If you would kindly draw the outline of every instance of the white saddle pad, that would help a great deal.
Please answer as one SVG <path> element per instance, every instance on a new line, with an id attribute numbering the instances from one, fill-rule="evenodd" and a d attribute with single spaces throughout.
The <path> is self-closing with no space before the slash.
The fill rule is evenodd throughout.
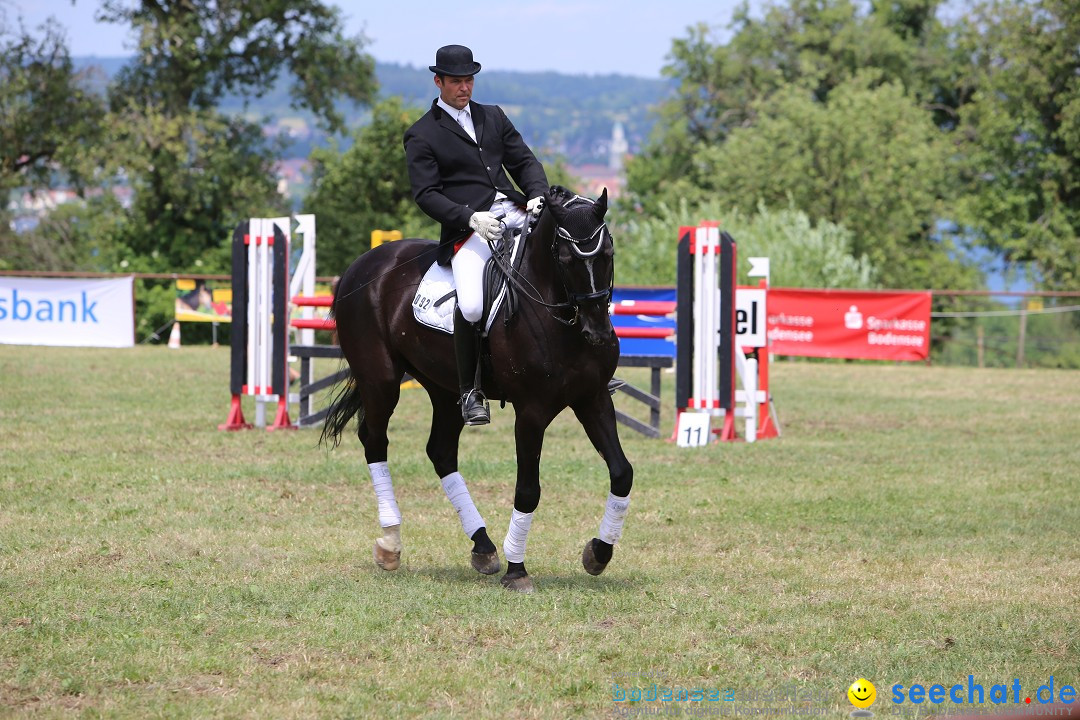
<path id="1" fill-rule="evenodd" d="M 413 313 L 416 320 L 421 324 L 453 335 L 454 313 L 456 306 L 456 287 L 451 267 L 432 263 L 422 279 L 412 302 Z M 490 304 L 484 330 L 486 334 L 490 329 L 506 296 L 507 287 L 504 279 Z M 514 236 L 510 260 L 511 267 L 516 267 L 519 252 L 522 245 L 520 233 Z M 495 260 L 488 259 L 489 266 Z"/>

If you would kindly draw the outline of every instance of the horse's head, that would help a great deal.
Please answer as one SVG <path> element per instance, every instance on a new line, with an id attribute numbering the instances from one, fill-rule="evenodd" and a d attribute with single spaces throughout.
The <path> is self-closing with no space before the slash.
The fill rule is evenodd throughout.
<path id="1" fill-rule="evenodd" d="M 584 336 L 591 344 L 600 345 L 614 341 L 614 330 L 611 324 L 608 308 L 611 297 L 614 269 L 614 254 L 613 241 L 604 219 L 607 209 L 607 190 L 595 201 L 579 196 L 559 186 L 552 186 L 547 197 L 546 210 L 552 215 L 555 225 L 551 249 L 558 275 L 567 293 L 568 301 L 574 312 L 574 322 L 579 323 Z"/>

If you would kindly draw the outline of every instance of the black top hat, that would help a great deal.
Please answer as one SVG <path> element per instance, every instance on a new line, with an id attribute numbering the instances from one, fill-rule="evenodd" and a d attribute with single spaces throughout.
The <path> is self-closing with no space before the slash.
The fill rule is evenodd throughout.
<path id="1" fill-rule="evenodd" d="M 429 66 L 429 70 L 436 74 L 463 77 L 474 75 L 480 71 L 481 65 L 473 60 L 472 51 L 467 47 L 460 45 L 447 45 L 438 49 L 436 56 L 436 65 Z"/>

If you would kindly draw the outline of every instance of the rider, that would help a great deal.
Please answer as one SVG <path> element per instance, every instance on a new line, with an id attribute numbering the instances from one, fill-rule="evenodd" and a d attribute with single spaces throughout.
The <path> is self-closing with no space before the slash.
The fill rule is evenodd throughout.
<path id="1" fill-rule="evenodd" d="M 447 45 L 437 50 L 435 65 L 429 67 L 440 96 L 432 102 L 431 109 L 405 132 L 404 143 L 413 195 L 420 208 L 442 225 L 437 261 L 442 265 L 451 264 L 457 291 L 454 340 L 463 418 L 466 425 L 483 425 L 491 419 L 477 380 L 483 303 L 483 269 L 491 253 L 489 243 L 500 237 L 506 228 L 523 228 L 528 213 L 539 214 L 548 183 L 544 168 L 498 105 L 482 105 L 471 101 L 475 75 L 481 69 L 467 46 Z M 510 183 L 511 177 L 524 194 Z"/>

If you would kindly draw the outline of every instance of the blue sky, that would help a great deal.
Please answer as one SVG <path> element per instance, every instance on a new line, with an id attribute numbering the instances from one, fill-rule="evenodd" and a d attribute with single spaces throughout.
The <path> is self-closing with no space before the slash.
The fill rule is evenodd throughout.
<path id="1" fill-rule="evenodd" d="M 598 74 L 617 73 L 658 78 L 673 38 L 686 36 L 687 27 L 702 21 L 716 28 L 721 38 L 740 0 L 544 0 L 537 2 L 481 3 L 468 12 L 454 9 L 455 4 L 425 0 L 340 0 L 331 3 L 342 9 L 349 33 L 363 32 L 372 41 L 367 50 L 379 61 L 404 63 L 422 67 L 433 64 L 435 51 L 441 45 L 453 43 L 468 44 L 485 69 Z M 51 15 L 66 27 L 72 55 L 122 56 L 130 54 L 131 43 L 123 27 L 93 21 L 100 0 L 0 0 L 0 22 L 11 25 L 20 14 L 29 28 L 34 28 Z"/>

